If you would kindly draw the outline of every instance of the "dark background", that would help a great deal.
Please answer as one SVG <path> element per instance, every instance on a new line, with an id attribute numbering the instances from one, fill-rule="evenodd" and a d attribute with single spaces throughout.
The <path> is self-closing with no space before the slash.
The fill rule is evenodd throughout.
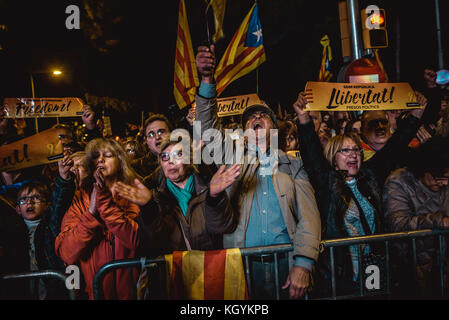
<path id="1" fill-rule="evenodd" d="M 0 0 L 0 24 L 7 25 L 8 31 L 0 31 L 0 64 L 1 78 L 0 97 L 31 97 L 29 73 L 34 73 L 36 96 L 41 97 L 83 96 L 87 93 L 94 96 L 115 98 L 128 102 L 133 107 L 120 118 L 138 121 L 140 110 L 166 113 L 171 105 L 172 116 L 182 116 L 177 107 L 173 108 L 173 72 L 178 12 L 178 1 L 120 1 L 116 0 L 40 1 L 10 1 Z M 342 65 L 338 8 L 338 0 L 259 0 L 259 14 L 262 25 L 267 60 L 259 69 L 259 95 L 276 110 L 278 103 L 289 110 L 297 95 L 309 80 L 317 80 L 321 59 L 322 48 L 320 44 L 321 37 L 326 34 L 330 37 L 333 57 L 332 68 L 335 76 Z M 423 84 L 422 77 L 424 66 L 438 67 L 434 1 L 403 1 L 359 0 L 359 9 L 372 4 L 386 9 L 390 47 L 379 52 L 391 82 L 404 81 L 409 82 L 418 90 Z M 243 19 L 253 4 L 252 0 L 228 0 L 224 24 L 225 38 L 217 43 L 218 60 Z M 205 0 L 185 0 L 194 49 L 206 40 L 205 15 Z M 229 85 L 221 96 L 230 96 L 256 92 L 256 72 L 254 71 Z M 447 16 L 449 12 L 449 1 L 442 0 L 440 4 L 443 46 L 445 62 L 449 64 L 449 27 Z M 69 30 L 65 28 L 66 8 L 70 4 L 78 5 L 81 10 L 81 30 Z M 64 69 L 63 77 L 56 79 L 40 72 L 47 70 L 55 66 Z M 93 9 L 94 17 L 90 20 L 86 5 Z M 115 45 L 109 45 L 106 40 L 118 40 Z M 399 64 L 395 64 L 399 48 Z M 210 26 L 213 34 L 212 14 Z"/>

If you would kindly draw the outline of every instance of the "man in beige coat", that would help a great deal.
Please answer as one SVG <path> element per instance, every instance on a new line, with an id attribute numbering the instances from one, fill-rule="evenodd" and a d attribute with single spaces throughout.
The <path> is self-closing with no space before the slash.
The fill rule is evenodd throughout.
<path id="1" fill-rule="evenodd" d="M 269 130 L 277 128 L 276 117 L 269 107 L 263 104 L 248 106 L 242 117 L 242 127 L 251 131 L 252 135 L 247 136 L 243 158 L 234 157 L 234 161 L 240 161 L 241 171 L 240 179 L 233 183 L 227 190 L 231 202 L 239 220 L 236 230 L 231 234 L 224 235 L 224 248 L 255 247 L 285 243 L 293 243 L 294 249 L 286 259 L 280 261 L 280 280 L 284 285 L 282 289 L 289 288 L 288 295 L 292 298 L 299 298 L 303 296 L 310 284 L 310 275 L 318 257 L 321 231 L 320 217 L 315 198 L 314 191 L 302 166 L 302 161 L 298 158 L 288 156 L 276 147 Z M 221 125 L 216 112 L 216 93 L 213 72 L 215 65 L 214 46 L 209 47 L 199 47 L 196 62 L 201 78 L 201 85 L 196 100 L 196 119 L 201 125 L 201 136 L 212 127 L 217 130 L 212 141 L 221 141 Z M 274 288 L 269 284 L 273 282 L 274 270 L 270 258 L 260 258 L 252 261 L 253 298 L 274 298 Z M 228 159 L 230 155 L 225 153 L 218 161 Z M 206 140 L 206 149 L 210 144 Z"/>

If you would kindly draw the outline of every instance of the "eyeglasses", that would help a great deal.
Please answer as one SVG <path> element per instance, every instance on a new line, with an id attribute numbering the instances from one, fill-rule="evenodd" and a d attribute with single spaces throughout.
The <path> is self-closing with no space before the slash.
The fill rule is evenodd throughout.
<path id="1" fill-rule="evenodd" d="M 19 198 L 17 202 L 19 205 L 23 205 L 29 202 L 32 203 L 39 203 L 44 202 L 46 201 L 38 196 L 26 196 L 24 197 Z"/>
<path id="2" fill-rule="evenodd" d="M 270 117 L 271 116 L 267 113 L 262 111 L 260 112 L 255 112 L 251 114 L 248 116 L 248 120 L 253 120 L 257 118 L 260 118 L 265 119 Z"/>
<path id="3" fill-rule="evenodd" d="M 168 132 L 164 129 L 159 129 L 157 132 L 151 131 L 148 133 L 147 133 L 146 137 L 152 139 L 156 137 L 156 135 L 160 137 L 161 136 L 167 133 Z"/>
<path id="4" fill-rule="evenodd" d="M 361 155 L 361 154 L 363 151 L 364 150 L 358 147 L 356 147 L 352 149 L 350 148 L 342 148 L 337 151 L 345 156 L 349 156 L 352 152 L 353 153 L 356 155 Z"/>
<path id="5" fill-rule="evenodd" d="M 379 126 L 379 125 L 386 126 L 388 125 L 388 120 L 386 119 L 373 119 L 368 122 L 368 127 L 371 128 L 375 128 Z"/>
<path id="6" fill-rule="evenodd" d="M 180 151 L 174 151 L 170 153 L 171 152 L 161 152 L 159 156 L 160 156 L 161 160 L 165 162 L 170 160 L 172 157 L 174 160 L 178 160 L 182 159 L 183 155 L 182 150 L 178 150 Z"/>

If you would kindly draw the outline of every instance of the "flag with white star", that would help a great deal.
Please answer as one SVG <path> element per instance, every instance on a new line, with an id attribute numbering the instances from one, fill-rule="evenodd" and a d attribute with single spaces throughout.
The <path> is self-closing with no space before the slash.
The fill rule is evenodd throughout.
<path id="1" fill-rule="evenodd" d="M 258 7 L 255 2 L 251 9 L 234 35 L 219 63 L 215 72 L 215 77 L 217 84 L 217 95 L 220 95 L 227 86 L 232 82 L 254 70 L 266 60 L 263 42 L 262 26 L 258 14 Z"/>
<path id="2" fill-rule="evenodd" d="M 251 17 L 248 28 L 245 45 L 247 47 L 257 47 L 263 44 L 262 31 L 262 29 L 260 21 L 258 15 L 258 9 L 257 5 L 256 5 L 251 16 Z"/>

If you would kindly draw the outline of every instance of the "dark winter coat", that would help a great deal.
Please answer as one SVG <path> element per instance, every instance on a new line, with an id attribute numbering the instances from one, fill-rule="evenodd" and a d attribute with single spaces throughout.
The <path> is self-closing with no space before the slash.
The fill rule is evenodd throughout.
<path id="1" fill-rule="evenodd" d="M 344 225 L 344 218 L 350 202 L 353 197 L 352 192 L 346 184 L 342 175 L 337 172 L 329 163 L 325 157 L 318 137 L 314 130 L 313 122 L 302 125 L 298 123 L 300 153 L 304 163 L 304 167 L 314 188 L 322 223 L 322 239 L 328 239 L 349 237 Z M 383 185 L 386 178 L 395 167 L 401 153 L 406 150 L 409 142 L 414 136 L 420 125 L 419 119 L 411 116 L 403 120 L 395 134 L 391 137 L 386 145 L 369 160 L 363 163 L 356 177 L 357 187 L 360 192 L 372 206 L 375 211 L 375 233 L 383 233 L 382 210 L 382 203 L 381 198 Z M 352 283 L 353 268 L 348 247 L 335 249 L 336 278 L 343 283 Z M 329 257 L 324 253 L 320 258 L 322 267 L 321 274 L 329 275 Z"/>

